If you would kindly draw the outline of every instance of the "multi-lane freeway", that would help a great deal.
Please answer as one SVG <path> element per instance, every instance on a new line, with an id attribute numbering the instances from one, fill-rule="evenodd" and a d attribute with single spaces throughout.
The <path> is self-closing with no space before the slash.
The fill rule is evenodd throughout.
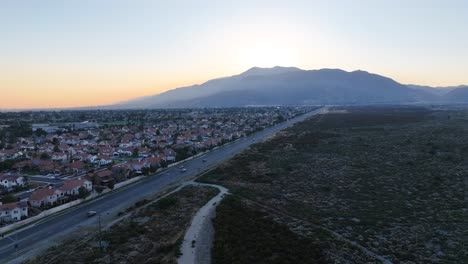
<path id="1" fill-rule="evenodd" d="M 97 228 L 99 217 L 104 225 L 116 219 L 117 213 L 131 206 L 136 202 L 182 181 L 191 179 L 202 172 L 215 166 L 241 152 L 252 144 L 262 140 L 295 123 L 317 114 L 325 112 L 327 108 L 320 108 L 274 126 L 211 151 L 204 155 L 187 160 L 183 164 L 185 171 L 178 166 L 173 166 L 158 174 L 146 177 L 140 181 L 125 187 L 115 190 L 111 193 L 52 216 L 20 230 L 9 234 L 0 240 L 0 263 L 17 263 L 52 245 L 76 230 Z M 87 218 L 87 211 L 97 211 L 99 216 Z"/>

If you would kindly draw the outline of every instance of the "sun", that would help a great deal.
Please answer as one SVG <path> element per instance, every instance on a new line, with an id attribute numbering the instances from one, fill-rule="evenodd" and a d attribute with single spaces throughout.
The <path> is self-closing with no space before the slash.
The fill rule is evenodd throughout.
<path id="1" fill-rule="evenodd" d="M 238 63 L 244 67 L 251 67 L 255 66 L 260 67 L 289 66 L 294 66 L 299 62 L 297 54 L 298 50 L 291 39 L 283 38 L 277 35 L 271 34 L 266 35 L 264 34 L 245 39 L 238 47 L 237 57 Z"/>
<path id="2" fill-rule="evenodd" d="M 295 63 L 294 53 L 292 49 L 286 45 L 282 45 L 282 43 L 278 43 L 266 41 L 257 41 L 259 42 L 252 43 L 252 45 L 244 50 L 241 57 L 242 64 L 250 66 L 264 67 L 285 66 L 294 65 Z"/>

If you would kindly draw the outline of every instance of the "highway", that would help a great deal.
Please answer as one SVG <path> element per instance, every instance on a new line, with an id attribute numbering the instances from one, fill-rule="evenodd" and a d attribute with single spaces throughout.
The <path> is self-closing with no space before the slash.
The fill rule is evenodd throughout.
<path id="1" fill-rule="evenodd" d="M 295 123 L 317 114 L 325 112 L 328 108 L 324 107 L 294 118 L 254 134 L 218 148 L 203 155 L 183 162 L 186 171 L 182 171 L 179 166 L 173 166 L 158 174 L 146 177 L 142 180 L 128 186 L 115 190 L 111 193 L 52 216 L 42 220 L 32 225 L 10 234 L 0 240 L 0 263 L 17 263 L 52 245 L 73 232 L 83 228 L 97 229 L 99 216 L 87 218 L 86 213 L 92 210 L 101 214 L 101 220 L 103 224 L 109 223 L 117 217 L 117 213 L 133 205 L 138 201 L 163 190 L 170 186 L 185 180 L 189 180 L 202 172 L 214 167 L 227 160 L 244 150 L 254 143 L 258 142 Z"/>

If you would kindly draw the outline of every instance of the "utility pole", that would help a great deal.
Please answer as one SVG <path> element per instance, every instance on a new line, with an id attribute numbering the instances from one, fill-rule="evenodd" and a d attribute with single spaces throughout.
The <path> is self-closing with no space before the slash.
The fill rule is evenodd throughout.
<path id="1" fill-rule="evenodd" d="M 16 235 L 14 247 L 15 249 L 15 255 L 18 256 L 18 246 L 19 248 L 18 239 L 18 232 L 16 232 L 15 237 Z"/>
<path id="2" fill-rule="evenodd" d="M 102 235 L 101 230 L 101 214 L 100 212 L 98 216 L 99 228 L 99 244 L 101 252 L 103 251 L 102 248 L 102 237 L 101 233 Z"/>

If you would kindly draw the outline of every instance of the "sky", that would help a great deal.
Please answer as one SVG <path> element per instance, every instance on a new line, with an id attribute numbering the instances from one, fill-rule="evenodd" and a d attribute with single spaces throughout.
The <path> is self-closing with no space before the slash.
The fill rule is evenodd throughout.
<path id="1" fill-rule="evenodd" d="M 166 0 L 0 0 L 0 109 L 90 106 L 109 104 L 147 95 L 157 94 L 172 88 L 202 83 L 209 79 L 238 74 L 252 67 L 294 66 L 304 69 L 337 68 L 351 71 L 360 69 L 390 77 L 401 83 L 440 86 L 468 84 L 468 1 L 446 0 L 442 1 L 422 0 L 325 0 L 286 1 L 238 0 L 234 1 L 220 0 Z"/>

